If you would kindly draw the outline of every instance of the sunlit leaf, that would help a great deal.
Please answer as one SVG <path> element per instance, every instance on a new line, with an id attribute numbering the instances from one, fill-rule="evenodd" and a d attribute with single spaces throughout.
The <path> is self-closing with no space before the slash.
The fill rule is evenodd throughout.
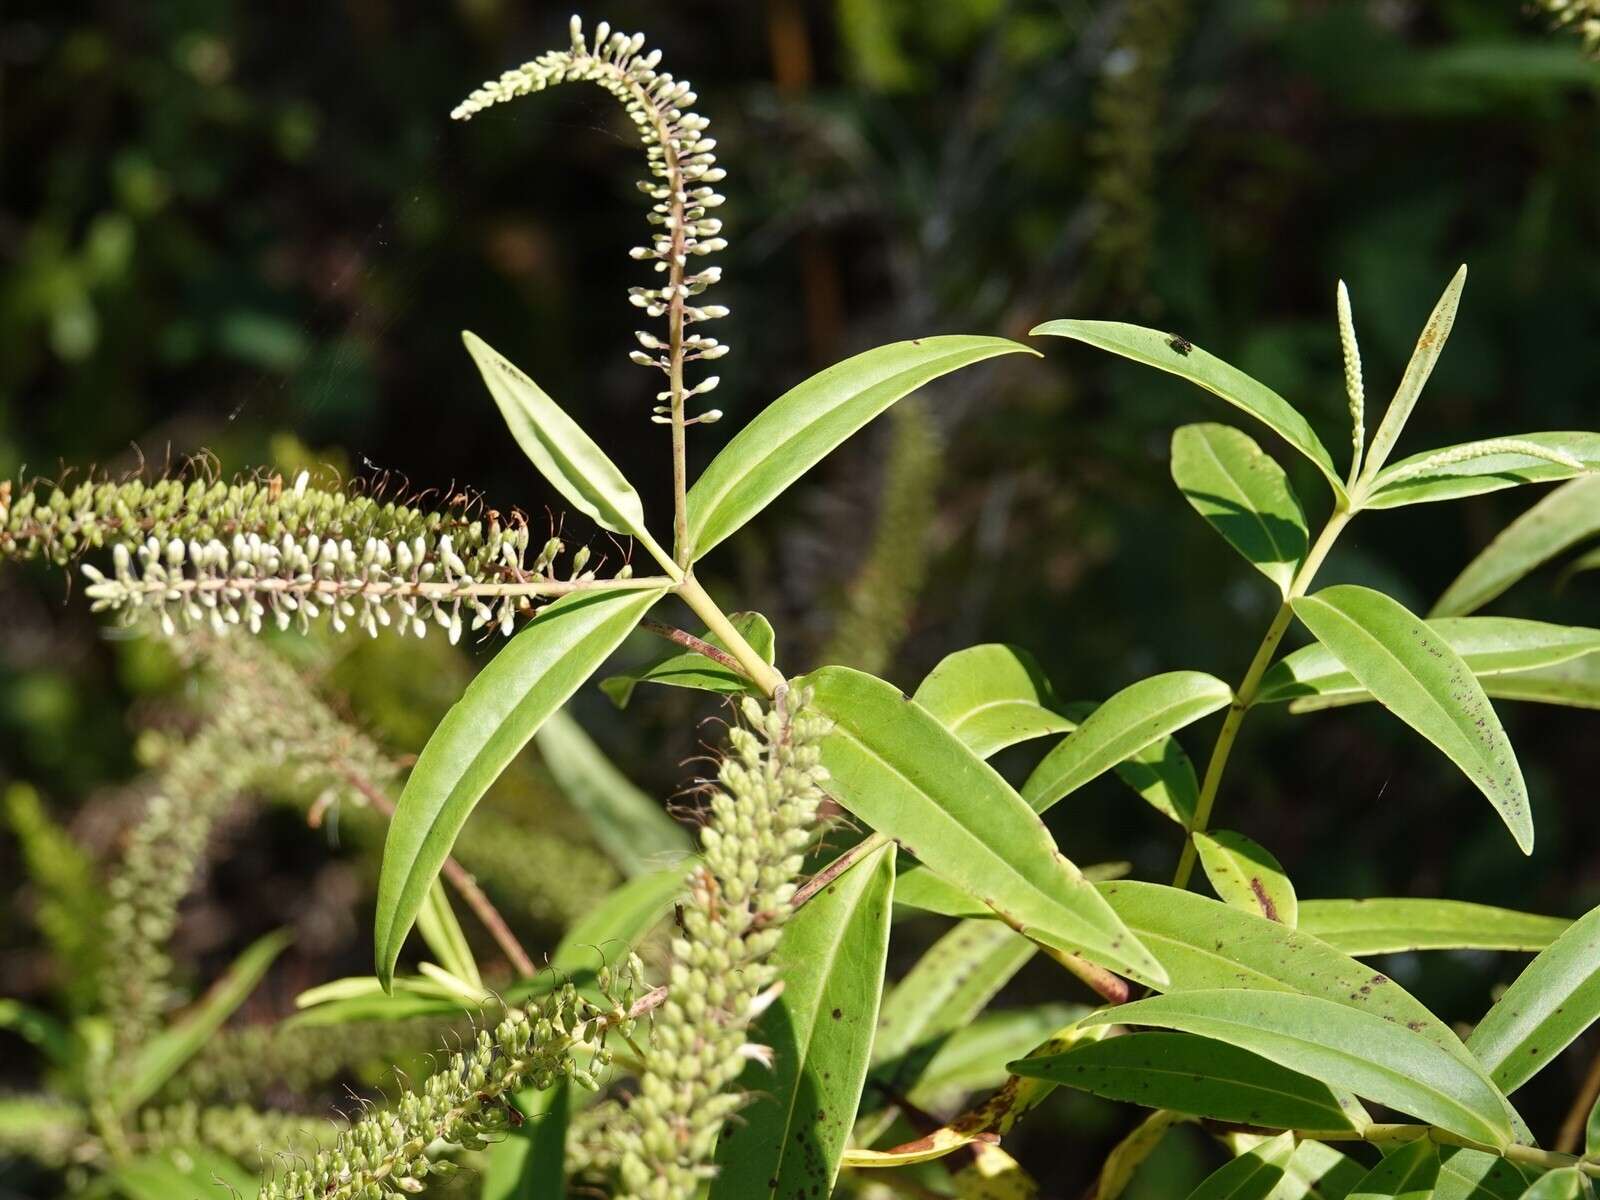
<path id="1" fill-rule="evenodd" d="M 527 1089 L 514 1095 L 514 1103 L 525 1119 L 489 1145 L 478 1200 L 563 1200 L 566 1194 L 565 1151 L 570 1112 L 569 1083 L 563 1079 L 547 1089 Z"/>
<path id="2" fill-rule="evenodd" d="M 1465 1148 L 1443 1146 L 1439 1148 L 1440 1168 L 1433 1200 L 1519 1200 L 1529 1182 L 1514 1165 L 1500 1156 Z"/>
<path id="3" fill-rule="evenodd" d="M 1554 666 L 1483 678 L 1485 693 L 1493 698 L 1600 710 L 1600 655 L 1590 655 Z"/>
<path id="4" fill-rule="evenodd" d="M 115 1103 L 119 1110 L 128 1111 L 153 1096 L 211 1037 L 252 992 L 278 956 L 293 939 L 287 931 L 275 931 L 255 941 L 238 956 L 219 980 L 178 1020 L 144 1044 L 133 1059 L 124 1082 L 119 1082 L 115 1090 Z"/>
<path id="5" fill-rule="evenodd" d="M 1204 423 L 1180 427 L 1172 438 L 1171 469 L 1174 481 L 1193 508 L 1249 562 L 1276 584 L 1285 597 L 1308 549 L 1308 533 L 1303 512 L 1282 468 L 1245 433 L 1226 425 Z"/>
<path id="6" fill-rule="evenodd" d="M 975 336 L 938 336 L 900 342 L 870 350 L 821 371 L 772 402 L 737 433 L 700 476 L 687 496 L 690 558 L 698 559 L 750 520 L 815 464 L 889 406 L 932 380 L 960 368 L 999 355 L 1033 351 L 1007 339 Z"/>
<path id="7" fill-rule="evenodd" d="M 1371 441 L 1363 470 L 1363 479 L 1372 478 L 1386 463 L 1426 384 L 1450 334 L 1468 269 L 1463 265 L 1449 283 L 1426 323 L 1398 387 Z"/>
<path id="8" fill-rule="evenodd" d="M 114 1164 L 109 1177 L 120 1194 L 131 1200 L 220 1200 L 256 1194 L 259 1180 L 232 1160 L 212 1150 L 197 1146 L 181 1146 L 154 1151 Z"/>
<path id="9" fill-rule="evenodd" d="M 1268 1128 L 1360 1132 L 1371 1119 L 1354 1097 L 1334 1092 L 1326 1083 L 1284 1068 L 1258 1055 L 1223 1042 L 1184 1033 L 1146 1031 L 1084 1044 L 1057 1055 L 1019 1060 L 1009 1065 L 1015 1074 L 1042 1078 L 1106 1098 L 1223 1121 Z"/>
<path id="10" fill-rule="evenodd" d="M 925 678 L 912 697 L 981 758 L 989 758 L 999 750 L 1027 739 L 1073 730 L 1074 723 L 1058 713 L 1052 688 L 1032 655 L 1020 648 L 1001 644 L 984 644 L 957 651 L 944 658 Z"/>
<path id="11" fill-rule="evenodd" d="M 1424 898 L 1376 898 L 1360 900 L 1354 899 L 1307 900 L 1301 902 L 1299 928 L 1347 954 L 1361 956 L 1425 950 L 1466 949 L 1528 951 L 1543 950 L 1571 924 L 1568 920 L 1459 901 Z"/>
<path id="12" fill-rule="evenodd" d="M 1084 1005 L 1053 1003 L 993 1010 L 982 1013 L 940 1043 L 924 1067 L 916 1083 L 906 1093 L 912 1104 L 924 1110 L 947 1111 L 969 1093 L 990 1090 L 1002 1085 L 1010 1072 L 1007 1064 L 1034 1049 L 1056 1030 L 1090 1012 Z"/>
<path id="13" fill-rule="evenodd" d="M 1282 1178 L 1267 1200 L 1345 1200 L 1351 1190 L 1367 1173 L 1363 1165 L 1325 1143 L 1308 1140 L 1300 1142 Z M 1267 1139 L 1261 1135 L 1246 1133 L 1224 1134 L 1224 1139 L 1236 1154 L 1245 1152 Z"/>
<path id="14" fill-rule="evenodd" d="M 1251 839 L 1232 831 L 1216 830 L 1207 833 L 1195 833 L 1194 840 L 1203 869 L 1217 894 L 1228 904 L 1295 927 L 1298 919 L 1297 897 L 1292 883 L 1275 857 Z"/>
<path id="15" fill-rule="evenodd" d="M 1468 666 L 1427 624 L 1390 597 L 1368 588 L 1343 584 L 1294 600 L 1294 612 L 1368 692 L 1457 764 L 1497 809 L 1523 853 L 1532 852 L 1533 824 L 1525 785 L 1513 749 L 1490 702 Z"/>
<path id="16" fill-rule="evenodd" d="M 1428 619 L 1426 627 L 1445 642 L 1487 687 L 1486 677 L 1529 671 L 1563 663 L 1600 651 L 1600 629 L 1497 617 L 1446 617 Z M 1315 697 L 1343 703 L 1371 700 L 1370 694 L 1327 646 L 1315 642 L 1284 657 L 1266 671 L 1254 703 L 1267 703 Z"/>
<path id="17" fill-rule="evenodd" d="M 550 959 L 550 969 L 559 976 L 595 973 L 603 966 L 618 962 L 671 911 L 673 901 L 685 891 L 689 864 L 684 864 L 634 877 L 616 888 L 580 917 L 568 928 Z"/>
<path id="18" fill-rule="evenodd" d="M 1449 447 L 1414 455 L 1391 465 L 1376 480 L 1377 489 L 1364 501 L 1363 508 L 1384 509 L 1419 503 L 1453 500 L 1531 483 L 1544 483 L 1570 479 L 1581 472 L 1552 458 L 1509 450 L 1440 463 L 1439 458 L 1458 448 Z M 1600 434 L 1575 431 L 1554 431 L 1522 434 L 1511 440 L 1531 443 L 1557 455 L 1580 462 L 1586 472 L 1600 470 Z M 1423 470 L 1419 466 L 1431 458 L 1438 464 Z"/>
<path id="19" fill-rule="evenodd" d="M 1168 735 L 1158 738 L 1113 768 L 1115 775 L 1156 810 L 1183 828 L 1188 829 L 1198 803 L 1199 782 L 1192 762 L 1175 736 Z M 1062 706 L 1069 719 L 1082 723 L 1101 706 L 1092 702 L 1074 701 Z"/>
<path id="20" fill-rule="evenodd" d="M 1440 1169 L 1439 1153 L 1432 1140 L 1423 1136 L 1393 1150 L 1361 1180 L 1349 1195 L 1348 1200 L 1433 1200 Z"/>
<path id="21" fill-rule="evenodd" d="M 1005 780 L 923 708 L 883 681 L 844 667 L 826 667 L 798 683 L 812 692 L 812 705 L 835 723 L 822 744 L 822 760 L 830 775 L 829 792 L 870 826 L 892 837 L 936 872 L 981 899 L 1026 935 L 1069 951 L 1080 951 L 1103 966 L 1158 982 L 1164 977 L 1158 964 L 1120 923 L 1075 866 L 1060 853 L 1043 824 Z"/>
<path id="22" fill-rule="evenodd" d="M 429 948 L 447 971 L 477 988 L 482 989 L 482 979 L 470 947 L 452 908 L 442 880 L 436 878 L 418 914 L 416 927 Z"/>
<path id="23" fill-rule="evenodd" d="M 1571 547 L 1600 533 L 1600 477 L 1578 478 L 1551 492 L 1507 526 L 1460 573 L 1435 604 L 1430 617 L 1461 616 L 1472 612 L 1494 599 L 1531 572 Z"/>
<path id="24" fill-rule="evenodd" d="M 527 376 L 476 335 L 465 331 L 462 337 L 514 438 L 542 476 L 574 507 L 608 530 L 637 538 L 659 558 L 664 557 L 646 529 L 640 497 L 622 473 L 582 427 Z"/>
<path id="25" fill-rule="evenodd" d="M 1584 1172 L 1575 1166 L 1549 1171 L 1533 1182 L 1521 1195 L 1521 1200 L 1592 1200 L 1594 1193 L 1592 1186 Z"/>
<path id="26" fill-rule="evenodd" d="M 376 972 L 386 986 L 391 982 L 401 946 L 429 889 L 473 807 L 542 724 L 585 682 L 664 593 L 662 589 L 621 589 L 577 593 L 558 600 L 517 634 L 477 676 L 435 730 L 409 776 L 388 831 L 379 886 L 374 936 Z"/>
<path id="27" fill-rule="evenodd" d="M 1237 369 L 1177 335 L 1131 324 L 1088 320 L 1053 320 L 1031 330 L 1032 335 L 1066 336 L 1184 378 L 1259 419 L 1319 468 L 1337 498 L 1346 493 L 1330 455 L 1303 416 L 1279 394 Z"/>
<path id="28" fill-rule="evenodd" d="M 665 866 L 683 857 L 690 849 L 689 835 L 654 799 L 640 790 L 619 770 L 573 718 L 564 711 L 552 712 L 534 736 L 542 759 L 569 804 L 585 818 L 596 842 L 626 875 L 634 876 Z"/>
<path id="29" fill-rule="evenodd" d="M 1188 1200 L 1267 1200 L 1285 1174 L 1289 1162 L 1295 1150 L 1295 1141 L 1292 1133 L 1285 1133 L 1266 1140 L 1218 1169 L 1189 1194 Z"/>
<path id="30" fill-rule="evenodd" d="M 717 1153 L 718 1173 L 711 1185 L 711 1200 L 733 1200 L 831 1193 L 865 1080 L 883 983 L 896 852 L 892 843 L 874 852 L 816 894 L 786 925 L 776 955 L 784 991 L 758 1020 L 754 1039 L 774 1049 L 773 1067 L 751 1064 L 742 1079 L 758 1097 L 724 1131 Z"/>
<path id="31" fill-rule="evenodd" d="M 1472 1140 L 1501 1148 L 1511 1143 L 1513 1135 L 1503 1098 L 1484 1076 L 1415 1031 L 1386 1020 L 1372 1012 L 1315 997 L 1285 992 L 1235 988 L 1161 995 L 1102 1011 L 1083 1019 L 1087 1027 L 1114 1022 L 1170 1028 L 1227 1042 L 1285 1067 L 1363 1096 Z"/>
<path id="32" fill-rule="evenodd" d="M 1125 688 L 1097 708 L 1078 729 L 1050 751 L 1030 775 L 1021 792 L 1035 812 L 1043 812 L 1076 789 L 1164 737 L 1231 703 L 1233 693 L 1227 684 L 1207 674 L 1191 671 L 1177 671 L 1150 677 Z"/>
<path id="33" fill-rule="evenodd" d="M 615 675 L 602 680 L 600 687 L 618 708 L 625 708 L 640 682 L 707 691 L 722 694 L 739 694 L 752 690 L 753 686 L 748 677 L 695 651 L 668 654 L 640 671 Z M 729 613 L 730 622 L 765 662 L 772 665 L 775 655 L 775 635 L 770 623 L 760 612 Z M 708 633 L 704 640 L 717 649 L 727 651 L 727 647 L 715 633 Z"/>
<path id="34" fill-rule="evenodd" d="M 1600 1016 L 1600 906 L 1576 921 L 1529 964 L 1476 1027 L 1466 1043 L 1504 1091 L 1514 1091 L 1546 1065 Z"/>

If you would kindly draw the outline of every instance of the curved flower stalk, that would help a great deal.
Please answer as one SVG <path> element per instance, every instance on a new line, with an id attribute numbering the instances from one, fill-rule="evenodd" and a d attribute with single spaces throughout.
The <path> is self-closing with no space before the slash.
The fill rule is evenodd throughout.
<path id="1" fill-rule="evenodd" d="M 598 1086 L 591 1072 L 604 1069 L 611 1063 L 604 1039 L 611 1031 L 627 1037 L 635 1020 L 660 1002 L 659 990 L 633 1000 L 630 976 L 618 982 L 603 970 L 598 984 L 610 1007 L 602 1010 L 581 997 L 569 983 L 528 1010 L 510 1009 L 492 1030 L 481 1030 L 469 1050 L 455 1054 L 418 1089 L 405 1093 L 394 1107 L 373 1112 L 339 1135 L 331 1147 L 318 1152 L 311 1162 L 267 1181 L 260 1191 L 261 1200 L 369 1200 L 424 1191 L 429 1175 L 448 1175 L 456 1167 L 438 1154 L 442 1146 L 478 1149 L 521 1117 L 512 1115 L 511 1095 L 522 1088 L 544 1088 L 565 1077 L 592 1088 Z M 594 1052 L 590 1068 L 580 1068 L 572 1055 L 581 1046 Z"/>
<path id="2" fill-rule="evenodd" d="M 776 968 L 768 961 L 788 917 L 827 774 L 820 764 L 818 745 L 828 722 L 802 711 L 807 699 L 783 693 L 766 710 L 751 698 L 742 704 L 748 726 L 730 729 L 731 754 L 724 759 L 709 799 L 709 822 L 702 831 L 703 860 L 690 875 L 680 934 L 673 942 L 668 997 L 655 1018 L 636 1097 L 612 1129 L 611 1143 L 619 1153 L 620 1196 L 639 1200 L 675 1200 L 692 1195 L 713 1172 L 710 1162 L 722 1126 L 748 1099 L 732 1088 L 748 1059 L 770 1062 L 771 1049 L 747 1042 L 747 1026 L 775 997 Z"/>
<path id="3" fill-rule="evenodd" d="M 95 610 L 111 610 L 128 623 L 153 615 L 166 633 L 205 627 L 219 634 L 236 625 L 257 633 L 265 624 L 305 631 L 321 616 L 339 633 L 353 625 L 375 636 L 381 626 L 421 637 L 433 623 L 458 640 L 467 622 L 509 635 L 519 612 L 536 613 L 536 602 L 591 585 L 598 575 L 587 547 L 576 550 L 559 571 L 566 545 L 554 536 L 535 546 L 523 515 L 471 517 L 466 496 L 442 512 L 313 484 L 304 471 L 287 487 L 279 476 L 232 482 L 176 479 L 84 483 L 74 488 L 28 488 L 12 502 L 10 487 L 0 492 L 0 558 L 42 558 L 62 566 L 95 547 L 112 547 L 112 571 L 83 564 Z M 632 569 L 625 563 L 615 578 L 627 579 Z"/>
<path id="4" fill-rule="evenodd" d="M 685 427 L 720 419 L 720 410 L 711 409 L 691 418 L 685 414 L 688 399 L 711 392 L 720 381 L 714 374 L 689 387 L 683 376 L 687 363 L 719 359 L 729 348 L 710 336 L 691 332 L 689 327 L 728 315 L 725 306 L 704 304 L 699 297 L 722 277 L 719 266 L 689 267 L 690 261 L 725 249 L 721 221 L 709 213 L 725 200 L 712 186 L 726 177 L 714 158 L 715 140 L 707 136 L 708 120 L 688 109 L 697 98 L 689 83 L 657 70 L 660 51 L 645 52 L 643 35 L 625 35 L 601 21 L 590 41 L 577 15 L 570 20 L 571 48 L 547 53 L 484 84 L 453 110 L 452 118 L 464 121 L 492 106 L 569 81 L 591 82 L 603 88 L 624 105 L 645 146 L 651 178 L 638 185 L 653 202 L 648 219 L 655 229 L 649 245 L 632 249 L 632 258 L 650 262 L 667 278 L 659 286 L 630 288 L 630 301 L 653 318 L 666 317 L 666 339 L 642 330 L 635 333 L 642 349 L 631 354 L 634 362 L 661 370 L 668 386 L 658 394 L 652 420 L 672 427 L 678 554 L 685 553 Z"/>

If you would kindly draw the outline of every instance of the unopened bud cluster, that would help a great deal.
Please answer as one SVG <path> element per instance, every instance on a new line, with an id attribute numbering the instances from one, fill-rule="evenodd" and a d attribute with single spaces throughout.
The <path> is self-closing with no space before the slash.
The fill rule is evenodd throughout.
<path id="1" fill-rule="evenodd" d="M 270 1165 L 276 1155 L 285 1152 L 314 1153 L 320 1144 L 332 1140 L 344 1127 L 341 1121 L 283 1112 L 262 1112 L 242 1105 L 206 1107 L 186 1103 L 143 1110 L 139 1115 L 138 1143 L 144 1151 L 202 1146 L 225 1155 L 254 1172 Z"/>
<path id="2" fill-rule="evenodd" d="M 610 1065 L 609 1053 L 599 1044 L 588 1069 L 579 1068 L 573 1057 L 574 1046 L 599 1032 L 628 1032 L 631 985 L 622 980 L 619 993 L 612 996 L 613 977 L 603 971 L 600 986 L 610 1007 L 601 1010 L 582 998 L 569 984 L 526 1011 L 511 1008 L 492 1030 L 481 1030 L 468 1050 L 451 1055 L 445 1067 L 391 1106 L 366 1116 L 307 1161 L 269 1180 L 260 1191 L 261 1200 L 374 1200 L 422 1192 L 429 1177 L 446 1175 L 456 1170 L 452 1162 L 434 1157 L 442 1146 L 481 1150 L 519 1119 L 510 1107 L 511 1094 L 523 1088 L 544 1088 L 565 1077 L 593 1089 L 599 1085 L 591 1073 Z"/>
<path id="3" fill-rule="evenodd" d="M 597 577 L 587 548 L 579 548 L 558 571 L 566 546 L 554 536 L 535 546 L 529 526 L 520 517 L 469 519 L 463 511 L 435 511 L 316 486 L 304 471 L 288 486 L 279 477 L 232 483 L 178 480 L 85 483 L 73 489 L 28 490 L 13 502 L 0 494 L 0 557 L 42 557 L 61 565 L 90 549 L 111 546 L 111 572 L 83 565 L 96 610 L 114 610 L 128 623 L 153 615 L 166 633 L 206 626 L 219 634 L 236 625 L 258 632 L 265 624 L 304 630 L 323 615 L 339 633 L 352 625 L 374 635 L 384 626 L 421 637 L 432 623 L 457 640 L 466 626 L 511 632 L 518 612 L 537 614 L 533 601 L 588 584 Z"/>
<path id="4" fill-rule="evenodd" d="M 656 1015 L 638 1092 L 611 1137 L 620 1154 L 620 1195 L 641 1200 L 675 1200 L 694 1195 L 713 1172 L 711 1161 L 721 1127 L 748 1099 L 735 1086 L 747 1061 L 771 1062 L 771 1050 L 749 1041 L 751 1023 L 775 997 L 776 968 L 768 961 L 787 919 L 827 776 L 819 761 L 819 743 L 828 723 L 803 711 L 804 697 L 785 697 L 768 710 L 747 699 L 743 711 L 747 726 L 730 729 L 731 752 L 723 760 L 702 833 L 703 858 L 690 876 L 680 935 L 674 939 L 667 999 Z"/>
<path id="5" fill-rule="evenodd" d="M 571 46 L 566 50 L 549 52 L 482 85 L 451 113 L 463 121 L 495 104 L 571 81 L 591 81 L 615 96 L 635 124 L 647 154 L 651 178 L 637 185 L 653 202 L 648 218 L 654 229 L 649 244 L 631 250 L 633 259 L 650 262 L 666 278 L 655 286 L 630 288 L 630 301 L 652 317 L 668 317 L 667 338 L 640 331 L 636 335 L 642 349 L 630 355 L 637 364 L 659 368 L 668 378 L 668 388 L 658 394 L 654 420 L 668 424 L 689 397 L 710 393 L 719 381 L 712 375 L 686 390 L 681 374 L 685 362 L 720 358 L 728 348 L 709 336 L 686 331 L 690 326 L 727 315 L 726 307 L 702 303 L 700 296 L 721 278 L 718 266 L 689 267 L 690 261 L 725 249 L 721 221 L 709 213 L 725 201 L 713 186 L 726 176 L 714 159 L 715 140 L 707 136 L 708 120 L 690 110 L 697 97 L 688 83 L 658 70 L 660 51 L 645 52 L 643 35 L 614 32 L 602 21 L 590 42 L 577 16 L 571 19 Z M 686 423 L 709 423 L 721 417 L 719 410 L 710 410 Z"/>

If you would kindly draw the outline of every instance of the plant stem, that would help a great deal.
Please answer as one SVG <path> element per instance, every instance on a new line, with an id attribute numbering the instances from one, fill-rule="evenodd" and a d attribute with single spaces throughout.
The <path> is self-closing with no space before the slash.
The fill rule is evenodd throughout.
<path id="1" fill-rule="evenodd" d="M 1305 593 L 1337 537 L 1354 514 L 1352 510 L 1341 507 L 1335 509 L 1292 580 L 1286 596 L 1268 628 L 1243 678 L 1237 687 L 1212 751 L 1196 807 L 1174 876 L 1172 887 L 1187 888 L 1196 860 L 1194 834 L 1206 831 L 1235 740 L 1259 687 L 1260 682 L 1272 660 L 1293 617 L 1293 601 Z"/>
<path id="2" fill-rule="evenodd" d="M 746 673 L 744 667 L 734 656 L 683 630 L 646 617 L 641 622 L 641 628 L 674 644 L 685 648 L 742 675 Z"/>
<path id="3" fill-rule="evenodd" d="M 769 697 L 773 697 L 785 683 L 784 677 L 754 649 L 695 578 L 691 570 L 677 587 L 677 593 L 705 624 L 712 633 L 720 639 L 748 675 Z"/>
<path id="4" fill-rule="evenodd" d="M 1576 1167 L 1590 1177 L 1600 1177 L 1600 1162 L 1564 1153 L 1514 1143 L 1501 1148 L 1467 1139 L 1430 1125 L 1416 1124 L 1371 1124 L 1361 1131 L 1301 1132 L 1303 1138 L 1322 1142 L 1345 1141 L 1364 1141 L 1379 1145 L 1390 1145 L 1428 1138 L 1441 1145 L 1467 1148 L 1502 1157 L 1509 1161 L 1547 1170 Z"/>

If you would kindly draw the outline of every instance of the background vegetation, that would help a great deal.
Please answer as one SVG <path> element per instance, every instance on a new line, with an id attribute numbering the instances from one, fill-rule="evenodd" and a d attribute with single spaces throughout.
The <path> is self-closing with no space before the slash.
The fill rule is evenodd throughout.
<path id="1" fill-rule="evenodd" d="M 645 31 L 700 92 L 729 169 L 722 407 L 738 420 L 827 362 L 893 338 L 957 330 L 1018 336 L 1047 316 L 1119 317 L 1181 331 L 1293 398 L 1336 445 L 1345 409 L 1332 315 L 1334 279 L 1351 283 L 1373 398 L 1392 386 L 1443 280 L 1464 260 L 1473 272 L 1456 330 L 1418 417 L 1434 445 L 1515 429 L 1591 427 L 1600 385 L 1600 67 L 1546 14 L 1496 2 L 868 0 L 615 3 L 587 15 Z M 567 8 L 494 0 L 415 6 L 372 0 L 271 6 L 196 0 L 130 3 L 7 5 L 0 26 L 0 479 L 51 475 L 62 460 L 119 471 L 209 452 L 224 475 L 250 462 L 328 469 L 385 487 L 481 490 L 488 506 L 538 512 L 549 499 L 485 400 L 457 330 L 474 328 L 576 410 L 659 511 L 668 489 L 662 431 L 644 420 L 650 380 L 628 364 L 637 163 L 620 115 L 603 95 L 576 88 L 462 127 L 445 115 L 473 83 L 564 39 Z M 1066 345 L 946 382 L 857 439 L 750 535 L 708 563 L 787 630 L 785 661 L 799 671 L 829 654 L 910 686 L 947 651 L 983 639 L 1028 645 L 1065 694 L 1104 697 L 1142 674 L 1185 666 L 1237 678 L 1274 597 L 1189 511 L 1167 477 L 1167 435 L 1197 407 L 1186 384 Z M 1531 860 L 1508 852 L 1498 819 L 1449 765 L 1378 711 L 1259 719 L 1230 780 L 1229 821 L 1275 848 L 1305 896 L 1430 894 L 1574 916 L 1600 903 L 1591 715 L 1502 706 L 1525 763 L 1541 835 Z M 193 681 L 157 646 L 110 636 L 48 569 L 0 571 L 0 788 L 26 781 L 98 864 L 121 847 L 134 781 L 197 716 Z M 278 1016 L 307 985 L 367 969 L 372 865 L 358 828 L 310 833 L 295 807 L 239 806 L 177 931 L 180 970 L 204 981 L 266 929 L 290 924 L 299 936 L 239 1021 Z M 534 755 L 486 809 L 543 849 L 472 865 L 503 896 L 534 895 L 511 914 L 530 944 L 543 947 L 615 875 Z M 1324 569 L 1322 582 L 1374 582 L 1420 610 L 1529 494 L 1518 491 L 1367 520 Z M 434 640 L 309 657 L 334 705 L 403 753 L 417 748 L 477 656 Z M 606 698 L 589 688 L 575 713 L 641 787 L 666 797 L 687 780 L 707 702 L 670 690 L 636 699 L 647 720 L 612 723 Z M 1076 798 L 1070 852 L 1080 862 L 1127 856 L 1148 876 L 1170 869 L 1171 837 L 1105 779 Z M 0 915 L 0 978 L 24 1000 L 72 985 L 40 942 L 38 897 L 24 893 Z M 1389 963 L 1392 974 L 1448 1019 L 1484 1008 L 1487 955 L 1442 954 Z M 1127 1110 L 1064 1094 L 1020 1131 L 1018 1158 L 1061 1155 L 1050 1111 L 1096 1142 L 1083 1170 L 1125 1129 Z M 1498 612 L 1599 625 L 1600 578 L 1545 575 L 1509 596 Z M 1199 1174 L 1203 1145 L 1174 1136 L 1137 1186 L 1164 1196 Z M 1567 1054 L 1547 1095 L 1569 1096 L 1596 1048 L 1593 1032 Z M 0 1194 L 44 1186 L 19 1167 L 0 1166 Z M 21 842 L 0 837 L 0 879 L 19 878 Z M 34 1068 L 0 1033 L 0 1078 Z"/>

